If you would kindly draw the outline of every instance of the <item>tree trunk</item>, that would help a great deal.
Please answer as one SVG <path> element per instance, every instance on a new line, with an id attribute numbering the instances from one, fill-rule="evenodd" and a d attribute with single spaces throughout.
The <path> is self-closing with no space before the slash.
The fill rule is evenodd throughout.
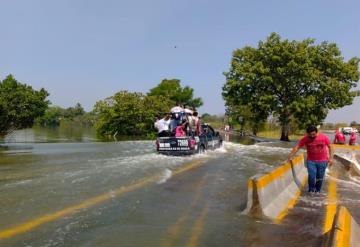
<path id="1" fill-rule="evenodd" d="M 282 126 L 281 132 L 281 136 L 280 140 L 283 141 L 290 141 L 289 136 L 290 128 L 289 123 L 283 123 Z"/>
<path id="2" fill-rule="evenodd" d="M 280 141 L 290 141 L 289 137 L 290 129 L 290 119 L 291 113 L 290 115 L 289 111 L 286 106 L 287 100 L 288 99 L 284 99 L 283 102 L 284 107 L 279 117 L 279 121 L 281 124 L 281 136 Z"/>
<path id="3" fill-rule="evenodd" d="M 254 136 L 257 136 L 257 132 L 258 131 L 254 130 L 252 131 Z"/>

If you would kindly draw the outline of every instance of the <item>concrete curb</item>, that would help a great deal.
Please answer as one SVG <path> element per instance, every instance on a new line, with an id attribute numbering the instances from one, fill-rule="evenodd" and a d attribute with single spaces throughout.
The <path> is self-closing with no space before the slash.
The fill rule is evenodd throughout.
<path id="1" fill-rule="evenodd" d="M 307 170 L 304 164 L 304 156 L 302 154 L 294 158 L 291 163 L 286 163 L 278 167 L 272 171 L 266 174 L 259 174 L 252 177 L 248 180 L 248 196 L 247 207 L 242 213 L 250 214 L 254 216 L 263 216 L 268 217 L 278 223 L 285 217 L 289 209 L 294 206 L 298 197 L 300 196 L 301 190 L 307 180 Z"/>
<path id="2" fill-rule="evenodd" d="M 343 164 L 346 170 L 349 171 L 354 174 L 359 175 L 360 175 L 360 165 L 355 161 L 343 156 L 338 154 L 334 154 L 334 159 L 338 161 L 342 164 Z"/>
<path id="3" fill-rule="evenodd" d="M 339 207 L 335 216 L 332 228 L 330 232 L 329 238 L 323 246 L 330 247 L 354 247 L 359 246 L 360 240 L 360 228 L 356 221 L 352 217 L 348 210 L 344 206 Z"/>
<path id="4" fill-rule="evenodd" d="M 331 145 L 336 151 L 336 149 L 340 149 L 355 150 L 360 150 L 360 146 L 356 145 L 345 145 L 335 144 L 331 144 Z"/>

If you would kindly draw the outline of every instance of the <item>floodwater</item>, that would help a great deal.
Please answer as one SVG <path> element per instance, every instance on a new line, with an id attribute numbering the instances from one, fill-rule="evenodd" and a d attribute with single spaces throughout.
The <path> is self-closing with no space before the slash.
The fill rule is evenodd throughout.
<path id="1" fill-rule="evenodd" d="M 254 143 L 246 139 L 233 139 L 229 137 L 221 149 L 187 157 L 171 157 L 156 154 L 153 141 L 134 141 L 102 142 L 98 140 L 92 130 L 62 132 L 58 130 L 33 129 L 18 132 L 8 138 L 0 151 L 0 246 L 127 246 L 131 247 L 146 246 L 207 246 L 319 246 L 322 234 L 322 223 L 324 219 L 326 202 L 326 183 L 322 194 L 315 197 L 304 194 L 300 196 L 298 205 L 289 214 L 281 224 L 275 224 L 270 220 L 248 216 L 241 213 L 246 205 L 248 178 L 258 173 L 269 171 L 283 162 L 294 144 L 273 142 L 263 143 Z M 337 177 L 340 202 L 349 208 L 355 219 L 360 219 L 358 207 L 360 200 L 360 179 L 344 174 Z M 327 181 L 333 176 L 328 172 Z"/>

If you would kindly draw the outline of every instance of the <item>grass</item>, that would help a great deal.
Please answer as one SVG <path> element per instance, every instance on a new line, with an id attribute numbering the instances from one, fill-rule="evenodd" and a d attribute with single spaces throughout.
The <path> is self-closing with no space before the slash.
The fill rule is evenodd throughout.
<path id="1" fill-rule="evenodd" d="M 280 130 L 266 130 L 258 132 L 257 136 L 263 138 L 280 139 L 281 135 L 281 134 Z M 293 134 L 289 136 L 290 141 L 291 140 L 299 140 L 304 135 L 298 134 Z"/>
<path id="2" fill-rule="evenodd" d="M 224 123 L 220 122 L 207 122 L 209 125 L 215 129 L 223 129 L 224 127 Z"/>
<path id="3" fill-rule="evenodd" d="M 279 140 L 281 136 L 281 130 L 279 129 L 275 129 L 273 130 L 267 130 L 259 131 L 257 135 L 257 137 L 266 138 L 275 139 Z M 215 129 L 223 129 L 225 124 L 226 123 L 220 122 L 209 122 L 207 123 Z M 292 140 L 300 140 L 303 136 L 303 134 L 297 133 L 298 134 L 293 134 L 289 136 L 289 139 Z M 234 130 L 238 130 L 240 129 L 240 125 L 237 125 L 233 126 Z M 249 132 L 250 134 L 249 130 L 246 132 Z"/>

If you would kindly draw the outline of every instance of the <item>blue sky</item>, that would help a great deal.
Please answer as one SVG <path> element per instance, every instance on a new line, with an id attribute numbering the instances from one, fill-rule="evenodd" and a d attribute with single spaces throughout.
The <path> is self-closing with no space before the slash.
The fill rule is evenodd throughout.
<path id="1" fill-rule="evenodd" d="M 89 111 L 96 101 L 112 95 L 117 91 L 124 90 L 146 92 L 165 78 L 176 78 L 195 89 L 195 96 L 202 97 L 205 103 L 200 111 L 215 114 L 224 112 L 224 103 L 221 96 L 221 88 L 225 81 L 222 73 L 228 70 L 232 51 L 247 45 L 256 46 L 259 40 L 263 40 L 272 32 L 278 32 L 283 38 L 294 39 L 314 38 L 319 42 L 325 40 L 338 43 L 345 59 L 355 56 L 360 57 L 360 23 L 359 19 L 360 1 L 316 0 L 261 0 L 225 0 L 221 1 L 199 0 L 184 0 L 180 1 L 166 0 L 133 0 L 129 1 L 113 0 L 96 1 L 92 0 L 63 0 L 59 1 L 37 0 L 0 0 L 0 79 L 11 73 L 19 80 L 27 83 L 36 88 L 45 87 L 50 93 L 50 99 L 53 104 L 67 107 L 79 102 Z M 356 99 L 353 105 L 330 113 L 327 120 L 349 122 L 353 120 L 360 121 L 360 100 Z"/>

